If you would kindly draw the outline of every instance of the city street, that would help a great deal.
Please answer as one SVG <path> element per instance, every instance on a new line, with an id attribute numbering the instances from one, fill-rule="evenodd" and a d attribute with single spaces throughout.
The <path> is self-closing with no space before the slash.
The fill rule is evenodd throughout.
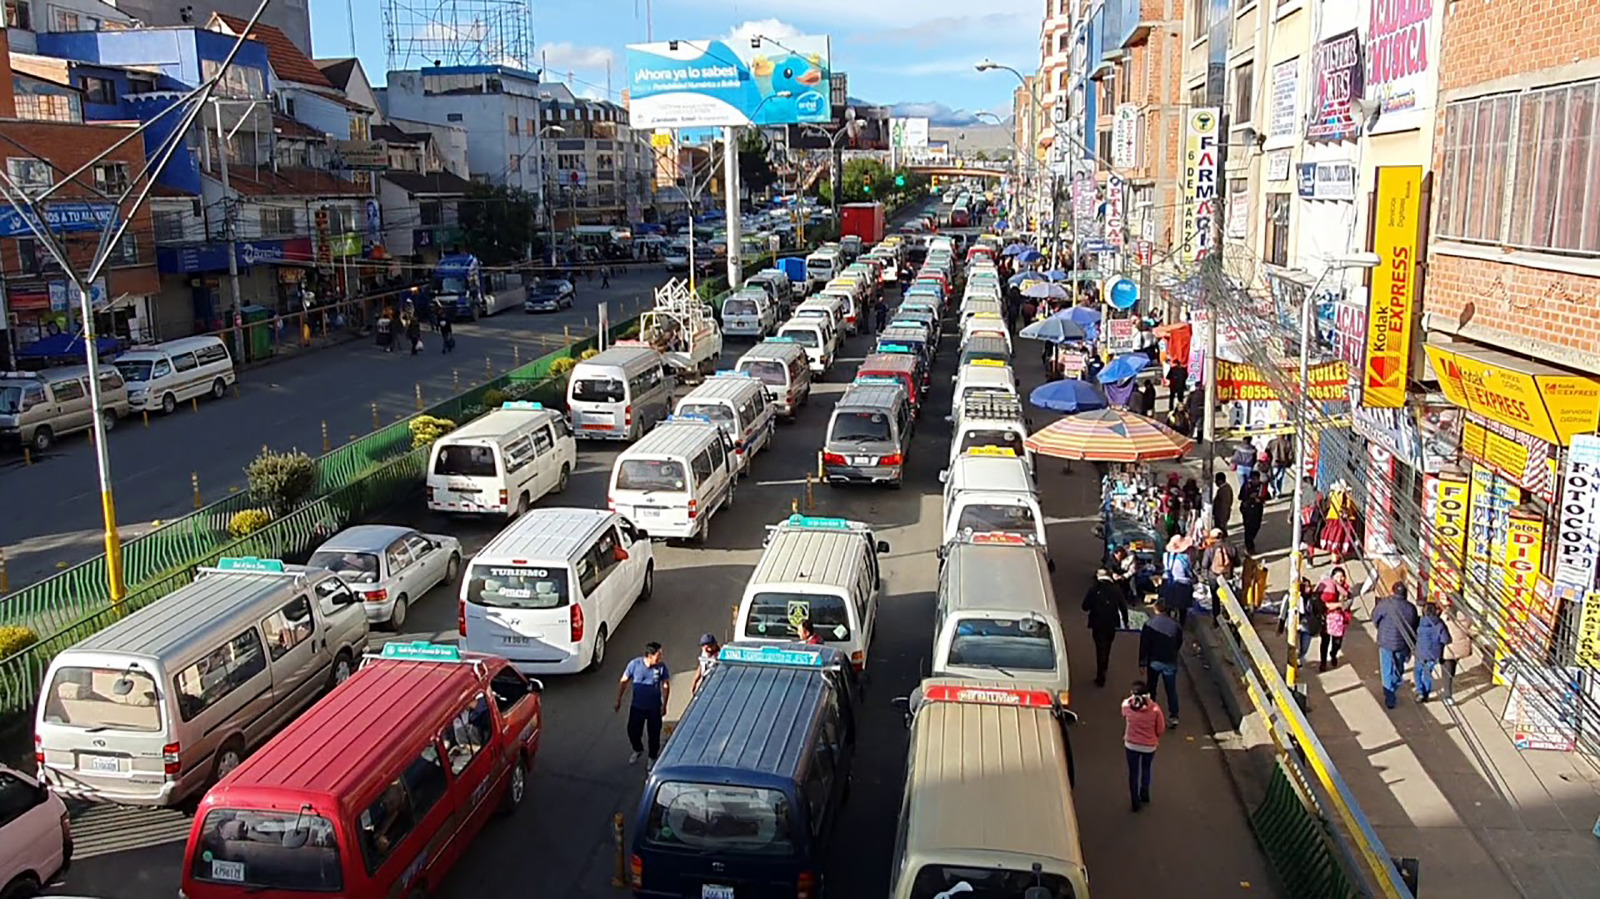
<path id="1" fill-rule="evenodd" d="M 601 290 L 599 280 L 578 280 L 575 307 L 556 313 L 525 314 L 519 308 L 455 327 L 457 351 L 444 356 L 437 335 L 424 328 L 425 353 L 414 358 L 402 349 L 383 354 L 371 337 L 240 373 L 237 397 L 182 405 L 173 416 L 151 415 L 147 430 L 136 415 L 123 420 L 109 437 L 116 506 L 124 539 L 138 533 L 152 521 L 176 517 L 194 509 L 190 475 L 197 474 L 202 497 L 208 503 L 244 485 L 243 468 L 265 445 L 279 451 L 296 447 L 312 455 L 320 455 L 324 422 L 333 447 L 373 430 L 372 403 L 385 424 L 415 412 L 418 384 L 427 405 L 454 394 L 456 371 L 463 389 L 485 379 L 486 358 L 496 375 L 550 351 L 568 327 L 576 337 L 594 330 L 599 302 L 609 302 L 612 321 L 628 318 L 652 302 L 652 291 L 668 277 L 659 264 L 640 264 L 613 278 L 610 289 Z M 86 437 L 67 438 L 27 466 L 20 453 L 0 455 L 0 493 L 9 508 L 28 509 L 28 515 L 0 519 L 0 541 L 14 590 L 104 551 L 94 453 Z"/>
<path id="2" fill-rule="evenodd" d="M 495 821 L 482 833 L 440 892 L 449 896 L 601 897 L 621 894 L 611 883 L 617 858 L 611 827 L 613 813 L 631 817 L 646 772 L 628 764 L 622 717 L 611 712 L 616 680 L 631 657 L 649 640 L 661 641 L 675 671 L 691 670 L 698 637 L 705 630 L 726 636 L 732 608 L 759 553 L 765 525 L 789 514 L 792 501 L 803 500 L 805 473 L 813 471 L 830 409 L 872 340 L 855 337 L 795 424 L 782 425 L 773 448 L 757 458 L 734 507 L 719 513 L 706 548 L 656 545 L 657 577 L 653 601 L 636 608 L 614 636 L 603 671 L 545 681 L 546 728 L 528 800 L 514 817 Z M 1078 812 L 1084 850 L 1096 896 L 1162 896 L 1177 887 L 1190 897 L 1273 896 L 1274 887 L 1224 768 L 1193 683 L 1183 683 L 1183 725 L 1166 736 L 1156 764 L 1152 806 L 1136 816 L 1128 811 L 1119 702 L 1135 675 L 1136 636 L 1118 639 L 1109 686 L 1094 688 L 1092 650 L 1079 605 L 1099 558 L 1100 542 L 1092 535 L 1099 488 L 1094 467 L 1080 464 L 1069 474 L 1047 461 L 1041 479 L 1057 571 L 1055 583 L 1072 653 Z M 816 490 L 816 514 L 864 519 L 893 547 L 884 564 L 885 587 L 869 663 L 870 681 L 855 762 L 852 791 L 825 875 L 830 896 L 882 897 L 887 887 L 906 748 L 904 722 L 890 701 L 911 691 L 927 661 L 937 569 L 940 497 L 938 474 L 948 455 L 951 354 L 947 349 L 934 376 L 930 400 L 914 437 L 905 490 L 823 487 Z M 182 846 L 190 820 L 179 812 L 93 808 L 74 821 L 79 856 L 59 895 L 170 899 L 178 887 Z M 442 586 L 414 605 L 407 635 L 375 634 L 375 639 L 455 639 L 456 585 Z M 565 504 L 601 506 L 615 449 L 585 444 Z M 417 510 L 394 519 L 459 535 L 471 553 L 494 534 L 498 523 L 440 519 Z M 1041 378 L 1037 357 L 1025 342 L 1018 347 L 1019 374 L 1026 387 Z M 743 347 L 735 344 L 724 355 L 729 364 Z"/>

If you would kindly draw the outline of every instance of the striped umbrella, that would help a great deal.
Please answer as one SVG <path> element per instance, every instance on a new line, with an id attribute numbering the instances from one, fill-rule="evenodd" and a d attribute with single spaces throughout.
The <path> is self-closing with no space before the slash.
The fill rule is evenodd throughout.
<path id="1" fill-rule="evenodd" d="M 1060 419 L 1028 437 L 1025 446 L 1035 453 L 1071 460 L 1121 462 L 1165 461 L 1180 458 L 1195 446 L 1194 441 L 1151 419 L 1123 409 L 1105 409 Z"/>

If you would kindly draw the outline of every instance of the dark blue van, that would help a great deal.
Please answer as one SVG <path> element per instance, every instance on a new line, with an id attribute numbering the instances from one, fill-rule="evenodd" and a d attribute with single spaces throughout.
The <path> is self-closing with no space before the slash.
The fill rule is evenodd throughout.
<path id="1" fill-rule="evenodd" d="M 818 899 L 822 894 L 822 867 L 847 789 L 854 746 L 853 696 L 841 678 L 853 678 L 848 662 L 835 649 L 792 644 L 737 644 L 724 647 L 719 663 L 679 720 L 648 780 L 633 824 L 631 867 L 634 896 L 712 899 Z"/>

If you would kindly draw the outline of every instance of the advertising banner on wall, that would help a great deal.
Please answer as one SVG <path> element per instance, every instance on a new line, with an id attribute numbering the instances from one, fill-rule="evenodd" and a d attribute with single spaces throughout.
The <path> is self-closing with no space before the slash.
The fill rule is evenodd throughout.
<path id="1" fill-rule="evenodd" d="M 628 45 L 628 63 L 630 99 L 630 124 L 635 128 L 667 128 L 820 123 L 832 120 L 829 38 L 825 36 L 798 36 L 786 38 L 782 47 L 765 40 L 758 49 L 747 42 L 693 41 L 689 40 Z"/>
<path id="2" fill-rule="evenodd" d="M 1366 477 L 1368 494 L 1365 512 L 1367 519 L 1363 534 L 1363 552 L 1369 558 L 1394 556 L 1397 552 L 1393 539 L 1394 505 L 1393 482 L 1396 474 L 1394 457 L 1388 451 L 1369 442 L 1366 448 L 1367 454 Z"/>
<path id="3" fill-rule="evenodd" d="M 1545 525 L 1541 516 L 1513 509 L 1508 515 L 1503 560 L 1503 581 L 1505 589 L 1501 599 L 1501 636 L 1507 645 L 1514 643 L 1532 647 L 1542 647 L 1550 635 L 1538 622 L 1534 613 L 1535 599 L 1534 592 L 1541 562 Z"/>
<path id="4" fill-rule="evenodd" d="M 1559 598 L 1580 600 L 1596 587 L 1596 575 L 1600 565 L 1600 436 L 1580 435 L 1573 438 L 1562 483 L 1560 505 L 1555 509 L 1558 532 L 1553 578 Z"/>
<path id="5" fill-rule="evenodd" d="M 1447 3 L 1410 0 L 1369 0 L 1364 98 L 1377 104 L 1370 133 L 1381 134 L 1432 126 L 1432 110 L 1436 102 L 1437 82 L 1437 63 L 1440 57 L 1440 36 Z"/>
<path id="6" fill-rule="evenodd" d="M 1114 173 L 1107 178 L 1104 211 L 1105 238 L 1108 245 L 1120 249 L 1125 245 L 1125 207 L 1127 181 Z"/>
<path id="7" fill-rule="evenodd" d="M 1600 414 L 1600 380 L 1569 374 L 1549 366 L 1476 347 L 1446 347 L 1429 344 L 1423 347 L 1437 376 L 1441 391 L 1453 404 L 1551 444 L 1567 445 L 1578 434 L 1595 432 Z"/>
<path id="8" fill-rule="evenodd" d="M 1398 408 L 1404 405 L 1410 366 L 1412 337 L 1416 315 L 1416 281 L 1423 170 L 1421 166 L 1379 167 L 1376 172 L 1376 196 L 1373 227 L 1373 250 L 1381 260 L 1372 273 L 1361 402 L 1365 407 Z"/>
<path id="9" fill-rule="evenodd" d="M 1306 199 L 1327 200 L 1353 200 L 1355 195 L 1356 169 L 1352 162 L 1326 161 L 1299 164 L 1297 182 L 1299 196 Z"/>
<path id="10" fill-rule="evenodd" d="M 1220 401 L 1280 401 L 1274 386 L 1266 380 L 1259 368 L 1247 363 L 1224 360 L 1217 363 L 1217 394 Z M 1348 390 L 1348 366 L 1341 360 L 1333 360 L 1309 367 L 1309 395 L 1316 401 L 1330 401 L 1345 398 Z M 1279 381 L 1292 383 L 1298 379 L 1298 372 L 1292 368 L 1285 368 L 1279 375 Z"/>
<path id="11" fill-rule="evenodd" d="M 1353 101 L 1364 97 L 1360 36 L 1357 29 L 1351 29 L 1318 42 L 1314 49 L 1311 68 L 1312 96 L 1307 118 L 1306 137 L 1307 142 L 1332 142 L 1353 140 L 1358 136 L 1359 126 L 1355 119 Z"/>
<path id="12" fill-rule="evenodd" d="M 1451 472 L 1425 476 L 1424 485 L 1424 544 L 1429 565 L 1428 592 L 1430 600 L 1447 606 L 1457 601 L 1461 595 L 1462 573 L 1464 567 L 1468 518 L 1467 504 L 1469 483 L 1465 475 Z"/>
<path id="13" fill-rule="evenodd" d="M 891 142 L 897 149 L 915 154 L 926 151 L 929 141 L 930 126 L 929 119 L 922 117 L 913 117 L 909 118 L 891 118 Z"/>
<path id="14" fill-rule="evenodd" d="M 1265 139 L 1268 146 L 1292 144 L 1297 127 L 1297 114 L 1299 59 L 1292 59 L 1275 65 L 1271 71 L 1271 84 L 1268 131 Z"/>
<path id="15" fill-rule="evenodd" d="M 1194 263 L 1209 256 L 1214 244 L 1218 193 L 1218 138 L 1220 117 L 1216 107 L 1190 108 L 1186 117 L 1184 169 L 1180 203 L 1178 258 L 1185 263 Z"/>
<path id="16" fill-rule="evenodd" d="M 1136 166 L 1138 161 L 1138 107 L 1131 103 L 1117 105 L 1112 134 L 1112 165 L 1118 168 L 1126 169 Z"/>

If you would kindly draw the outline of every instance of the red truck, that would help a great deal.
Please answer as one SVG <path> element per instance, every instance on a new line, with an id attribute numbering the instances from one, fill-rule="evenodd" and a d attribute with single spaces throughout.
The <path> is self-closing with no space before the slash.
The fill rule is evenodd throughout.
<path id="1" fill-rule="evenodd" d="M 841 210 L 841 235 L 854 235 L 860 237 L 864 245 L 869 246 L 879 242 L 885 237 L 885 209 L 881 202 L 845 204 Z"/>

